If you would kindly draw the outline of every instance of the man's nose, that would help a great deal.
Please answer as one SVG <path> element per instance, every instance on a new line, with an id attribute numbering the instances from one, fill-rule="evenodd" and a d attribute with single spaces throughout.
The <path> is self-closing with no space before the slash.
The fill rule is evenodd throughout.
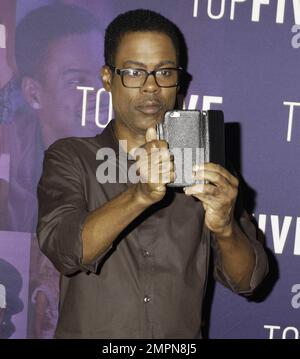
<path id="1" fill-rule="evenodd" d="M 159 91 L 160 89 L 160 88 L 157 84 L 154 74 L 152 73 L 153 74 L 149 74 L 142 88 L 141 87 L 142 92 L 147 92 L 154 93 Z"/>

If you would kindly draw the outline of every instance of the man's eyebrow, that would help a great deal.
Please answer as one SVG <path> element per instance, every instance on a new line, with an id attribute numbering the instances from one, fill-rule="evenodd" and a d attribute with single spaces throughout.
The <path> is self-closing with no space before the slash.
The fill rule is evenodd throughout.
<path id="1" fill-rule="evenodd" d="M 155 66 L 156 69 L 166 65 L 171 65 L 175 67 L 176 65 L 176 63 L 174 61 L 170 60 L 165 60 L 167 61 L 163 61 L 156 65 Z"/>
<path id="2" fill-rule="evenodd" d="M 129 66 L 137 66 L 142 68 L 146 68 L 147 66 L 147 65 L 141 62 L 129 60 L 128 60 L 123 63 L 123 65 L 124 67 Z M 157 64 L 156 64 L 154 68 L 156 69 L 166 65 L 171 65 L 175 67 L 176 65 L 177 64 L 173 61 L 171 60 L 166 60 L 161 62 Z"/>
<path id="3" fill-rule="evenodd" d="M 123 62 L 123 65 L 124 67 L 129 66 L 133 66 L 131 65 L 141 67 L 146 67 L 146 64 L 145 64 L 141 62 L 130 60 L 125 60 L 127 61 Z"/>

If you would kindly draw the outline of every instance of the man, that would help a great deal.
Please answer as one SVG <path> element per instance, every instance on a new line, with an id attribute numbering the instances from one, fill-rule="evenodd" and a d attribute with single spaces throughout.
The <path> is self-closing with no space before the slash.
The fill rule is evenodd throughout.
<path id="1" fill-rule="evenodd" d="M 156 139 L 155 127 L 162 119 L 166 111 L 174 107 L 179 83 L 180 47 L 177 27 L 163 16 L 148 10 L 135 10 L 120 15 L 107 27 L 105 39 L 105 63 L 102 72 L 103 86 L 112 94 L 115 117 L 101 135 L 89 139 L 71 138 L 56 142 L 46 153 L 43 172 L 38 189 L 39 209 L 38 237 L 41 249 L 52 261 L 61 274 L 60 313 L 56 334 L 56 338 L 201 338 L 201 313 L 208 272 L 210 245 L 214 250 L 215 277 L 236 292 L 242 294 L 251 294 L 267 273 L 267 261 L 263 248 L 256 239 L 255 229 L 246 216 L 236 219 L 234 211 L 239 181 L 225 169 L 212 163 L 194 167 L 194 176 L 210 181 L 201 189 L 196 185 L 185 189 L 185 193 L 165 186 L 174 180 L 174 165 L 167 143 Z M 121 159 L 125 152 L 130 152 L 127 163 L 128 168 L 136 162 L 139 181 L 128 183 L 103 183 L 96 174 L 100 156 L 95 153 L 104 148 L 115 150 L 118 160 L 116 166 L 122 171 Z M 155 159 L 151 155 L 151 149 L 159 149 L 161 156 Z M 159 174 L 159 180 L 152 178 L 151 168 Z"/>
<path id="2" fill-rule="evenodd" d="M 80 7 L 64 5 L 41 6 L 27 14 L 19 23 L 16 30 L 15 53 L 18 72 L 7 88 L 13 87 L 11 91 L 11 97 L 8 102 L 12 107 L 8 113 L 7 124 L 2 127 L 10 156 L 10 169 L 9 200 L 10 222 L 2 225 L 1 229 L 31 232 L 35 232 L 37 215 L 36 206 L 36 186 L 41 173 L 43 151 L 57 139 L 69 136 L 92 136 L 99 132 L 99 128 L 95 123 L 95 102 L 96 92 L 100 86 L 99 69 L 101 62 L 103 39 L 98 20 L 86 10 Z M 86 116 L 86 127 L 81 126 L 83 94 L 76 86 L 94 87 L 95 91 L 89 91 Z"/>
<path id="3" fill-rule="evenodd" d="M 102 63 L 103 37 L 100 23 L 90 12 L 83 8 L 59 4 L 39 7 L 28 13 L 19 21 L 16 31 L 15 52 L 18 72 L 2 92 L 6 94 L 2 112 L 0 98 L 0 116 L 5 115 L 3 119 L 6 123 L 0 125 L 5 141 L 1 141 L 0 149 L 9 154 L 9 183 L 0 179 L 1 214 L 6 213 L 0 219 L 0 229 L 27 232 L 35 232 L 37 220 L 37 208 L 36 189 L 38 180 L 41 175 L 43 152 L 49 145 L 59 138 L 69 136 L 93 136 L 100 131 L 95 122 L 95 100 L 96 92 L 100 86 L 99 69 Z M 42 254 L 39 250 L 35 236 L 33 234 L 31 249 L 31 265 L 30 292 L 36 293 L 39 288 L 47 288 L 47 296 L 42 297 L 45 292 L 39 291 L 32 299 L 29 318 L 28 335 L 37 338 L 49 337 L 51 331 L 53 336 L 57 311 L 58 272 L 51 270 L 52 277 L 43 275 L 45 269 L 43 265 Z M 76 86 L 94 87 L 95 91 L 89 91 L 86 118 L 87 125 L 82 127 L 81 122 L 83 93 Z M 46 323 L 45 329 L 45 320 L 51 311 L 51 323 Z"/>

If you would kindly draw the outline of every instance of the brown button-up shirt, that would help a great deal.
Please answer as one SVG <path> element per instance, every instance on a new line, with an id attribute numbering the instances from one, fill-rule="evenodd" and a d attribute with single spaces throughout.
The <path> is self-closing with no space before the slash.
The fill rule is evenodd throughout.
<path id="1" fill-rule="evenodd" d="M 120 157 L 119 145 L 113 130 L 113 120 L 101 134 L 91 138 L 70 138 L 57 141 L 46 151 L 42 176 L 38 187 L 39 215 L 37 233 L 41 249 L 50 259 L 61 273 L 59 319 L 56 334 L 58 338 L 201 338 L 202 305 L 205 292 L 208 270 L 210 247 L 214 252 L 214 271 L 216 279 L 234 291 L 238 291 L 223 272 L 215 240 L 204 224 L 204 211 L 201 202 L 177 189 L 169 188 L 163 200 L 151 206 L 132 222 L 115 240 L 112 245 L 91 265 L 82 265 L 82 243 L 81 234 L 84 220 L 88 214 L 127 189 L 130 183 L 98 183 L 96 176 L 97 168 L 102 162 L 96 159 L 96 153 L 100 148 L 109 147 Z M 240 219 L 240 223 L 254 249 L 256 256 L 256 265 L 252 276 L 251 287 L 245 294 L 251 293 L 265 276 L 267 269 L 267 259 L 261 244 L 257 241 L 255 228 L 246 217 Z M 128 167 L 134 162 L 128 158 Z"/>

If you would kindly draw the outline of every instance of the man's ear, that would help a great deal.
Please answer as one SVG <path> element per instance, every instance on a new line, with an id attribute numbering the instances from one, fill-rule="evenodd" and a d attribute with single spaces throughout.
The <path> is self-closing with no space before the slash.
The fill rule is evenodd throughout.
<path id="1" fill-rule="evenodd" d="M 23 95 L 28 103 L 33 109 L 38 110 L 42 108 L 41 93 L 42 90 L 41 85 L 38 81 L 30 77 L 26 76 L 22 79 L 22 81 L 21 86 Z"/>
<path id="2" fill-rule="evenodd" d="M 104 65 L 102 68 L 101 73 L 101 75 L 103 86 L 104 87 L 106 91 L 111 92 L 112 82 L 112 75 L 111 71 L 108 66 Z"/>

